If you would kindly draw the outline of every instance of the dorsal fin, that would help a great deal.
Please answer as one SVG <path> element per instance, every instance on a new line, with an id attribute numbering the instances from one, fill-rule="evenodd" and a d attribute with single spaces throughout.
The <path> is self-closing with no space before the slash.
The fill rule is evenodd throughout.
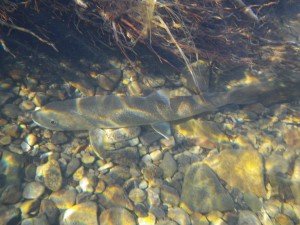
<path id="1" fill-rule="evenodd" d="M 170 106 L 170 97 L 169 90 L 165 89 L 159 89 L 161 90 L 157 90 L 152 93 L 147 97 L 151 98 L 155 98 L 153 99 L 158 100 L 163 102 L 167 105 Z"/>

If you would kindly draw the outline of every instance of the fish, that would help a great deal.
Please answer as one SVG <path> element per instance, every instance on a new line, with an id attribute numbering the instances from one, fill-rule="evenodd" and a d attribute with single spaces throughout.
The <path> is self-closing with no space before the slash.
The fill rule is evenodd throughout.
<path id="1" fill-rule="evenodd" d="M 92 96 L 65 100 L 48 103 L 40 109 L 32 112 L 32 118 L 35 123 L 40 126 L 51 130 L 64 131 L 68 131 L 85 130 L 89 131 L 90 144 L 92 145 L 96 154 L 102 159 L 103 153 L 103 145 L 104 129 L 115 129 L 149 125 L 158 133 L 163 137 L 168 139 L 171 135 L 171 131 L 170 122 L 192 117 L 201 113 L 217 111 L 221 107 L 232 104 L 243 105 L 259 102 L 265 95 L 269 99 L 269 94 L 274 93 L 279 97 L 280 88 L 274 89 L 274 84 L 267 84 L 255 85 L 244 87 L 239 87 L 230 91 L 210 93 L 205 93 L 201 96 L 197 95 L 185 96 L 176 96 L 170 95 L 170 91 L 165 89 L 157 90 L 146 96 L 120 96 L 112 94 L 100 96 Z M 282 93 L 288 95 L 290 91 Z M 296 95 L 299 96 L 299 90 Z"/>

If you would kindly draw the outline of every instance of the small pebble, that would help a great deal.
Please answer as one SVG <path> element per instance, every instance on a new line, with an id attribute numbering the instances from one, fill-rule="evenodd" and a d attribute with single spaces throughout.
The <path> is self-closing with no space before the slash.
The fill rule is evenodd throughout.
<path id="1" fill-rule="evenodd" d="M 23 190 L 23 197 L 26 199 L 36 199 L 43 195 L 44 191 L 45 191 L 45 187 L 41 183 L 34 181 L 33 182 L 27 183 L 26 184 Z"/>

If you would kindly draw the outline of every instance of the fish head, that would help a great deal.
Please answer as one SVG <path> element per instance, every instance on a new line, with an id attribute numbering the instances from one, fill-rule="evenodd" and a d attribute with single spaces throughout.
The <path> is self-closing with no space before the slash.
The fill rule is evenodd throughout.
<path id="1" fill-rule="evenodd" d="M 57 102 L 53 102 L 32 113 L 32 119 L 36 124 L 40 126 L 51 130 L 64 131 L 87 130 L 94 129 L 95 125 L 92 121 L 90 121 L 85 117 L 76 111 L 76 109 L 71 106 L 64 103 Z"/>

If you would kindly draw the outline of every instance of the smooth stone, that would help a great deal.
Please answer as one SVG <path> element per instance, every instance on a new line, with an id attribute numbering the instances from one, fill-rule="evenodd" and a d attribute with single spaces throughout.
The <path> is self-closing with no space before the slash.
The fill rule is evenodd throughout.
<path id="1" fill-rule="evenodd" d="M 195 212 L 196 213 L 194 213 L 190 216 L 192 225 L 208 225 L 210 224 L 206 217 L 203 214 Z"/>
<path id="2" fill-rule="evenodd" d="M 39 214 L 43 214 L 46 215 L 48 222 L 52 225 L 56 225 L 58 221 L 59 213 L 59 209 L 58 209 L 53 201 L 49 199 L 44 199 L 41 201 Z"/>
<path id="3" fill-rule="evenodd" d="M 83 178 L 85 174 L 85 170 L 83 166 L 81 166 L 73 173 L 73 177 L 72 175 L 74 181 L 78 181 L 78 182 Z"/>
<path id="4" fill-rule="evenodd" d="M 245 210 L 246 211 L 240 211 L 239 213 L 239 217 L 237 225 L 261 225 L 260 221 L 259 220 L 253 212 Z"/>
<path id="5" fill-rule="evenodd" d="M 49 221 L 48 223 L 47 219 L 45 215 L 41 215 L 36 217 L 24 219 L 21 224 L 22 225 L 49 225 Z"/>
<path id="6" fill-rule="evenodd" d="M 291 185 L 291 189 L 294 197 L 297 204 L 300 204 L 300 157 L 298 157 L 295 161 L 293 173 L 291 179 L 292 184 Z"/>
<path id="7" fill-rule="evenodd" d="M 103 177 L 104 181 L 108 184 L 114 184 L 123 185 L 124 182 L 130 178 L 130 173 L 128 168 L 127 167 L 119 166 L 115 166 L 111 168 L 107 174 Z"/>
<path id="8" fill-rule="evenodd" d="M 174 221 L 167 219 L 162 219 L 164 220 L 160 220 L 155 224 L 158 225 L 177 225 L 179 224 Z"/>
<path id="9" fill-rule="evenodd" d="M 136 225 L 136 222 L 134 216 L 127 210 L 123 208 L 119 207 L 114 207 L 105 210 L 102 212 L 99 218 L 99 223 L 102 225 Z"/>
<path id="10" fill-rule="evenodd" d="M 85 165 L 90 165 L 91 164 L 95 161 L 95 157 L 87 153 L 83 154 L 83 155 L 81 159 L 82 163 L 87 164 Z"/>
<path id="11" fill-rule="evenodd" d="M 143 202 L 146 198 L 146 194 L 145 193 L 142 189 L 136 188 L 132 189 L 129 193 L 129 199 L 135 203 L 135 204 Z"/>
<path id="12" fill-rule="evenodd" d="M 26 200 L 19 203 L 18 202 L 18 207 L 20 208 L 22 216 L 22 218 L 28 218 L 32 216 L 32 214 L 37 212 L 40 202 L 41 201 L 37 200 L 33 199 L 35 200 Z"/>
<path id="13" fill-rule="evenodd" d="M 282 225 L 294 225 L 294 223 L 287 215 L 280 213 L 282 214 L 279 214 L 274 218 L 275 222 L 275 224 Z"/>
<path id="14" fill-rule="evenodd" d="M 60 166 L 58 162 L 54 159 L 49 159 L 48 162 L 37 167 L 36 174 L 36 180 L 39 181 L 43 182 L 47 188 L 53 191 L 56 191 L 60 189 L 62 185 L 62 176 Z"/>
<path id="15" fill-rule="evenodd" d="M 259 198 L 255 195 L 250 193 L 245 193 L 244 196 L 244 200 L 248 206 L 251 210 L 251 211 L 256 212 L 260 211 L 262 207 L 262 203 Z"/>
<path id="16" fill-rule="evenodd" d="M 100 195 L 99 196 L 99 202 L 106 208 L 117 207 L 121 207 L 126 208 L 130 210 L 133 210 L 133 205 L 127 196 L 123 188 L 117 185 L 110 185 L 112 186 L 107 186 L 103 193 Z"/>
<path id="17" fill-rule="evenodd" d="M 61 190 L 54 192 L 50 195 L 49 199 L 54 202 L 56 207 L 61 210 L 69 209 L 70 208 L 75 204 L 77 193 L 75 189 L 71 189 L 69 190 L 65 189 L 61 189 Z"/>
<path id="18" fill-rule="evenodd" d="M 289 168 L 289 164 L 287 160 L 283 158 L 284 157 L 278 154 L 274 153 L 270 155 L 270 156 L 266 158 L 265 163 L 266 173 L 269 175 L 275 175 L 279 173 L 283 174 L 287 173 Z"/>
<path id="19" fill-rule="evenodd" d="M 28 134 L 25 139 L 27 143 L 31 146 L 33 146 L 37 143 L 37 139 L 36 135 L 32 134 Z"/>
<path id="20" fill-rule="evenodd" d="M 163 171 L 164 178 L 172 177 L 175 173 L 177 170 L 177 164 L 172 155 L 168 152 L 167 151 L 164 155 L 163 159 L 159 166 Z"/>
<path id="21" fill-rule="evenodd" d="M 180 225 L 191 225 L 190 217 L 189 216 L 185 211 L 180 208 L 176 207 L 177 208 L 169 208 L 168 211 L 168 217 L 175 221 L 176 222 Z"/>
<path id="22" fill-rule="evenodd" d="M 147 165 L 145 168 L 142 169 L 142 173 L 144 177 L 145 180 L 149 182 L 150 182 L 158 178 L 161 178 L 163 174 L 163 170 L 159 167 L 152 164 Z"/>
<path id="23" fill-rule="evenodd" d="M 275 199 L 271 199 L 269 200 L 264 202 L 263 206 L 266 212 L 270 217 L 274 217 L 281 212 L 282 207 L 282 203 L 279 200 Z"/>
<path id="24" fill-rule="evenodd" d="M 73 225 L 77 224 L 88 225 L 98 225 L 97 214 L 97 207 L 96 203 L 92 202 L 83 202 L 68 209 L 61 215 L 60 220 L 60 225 Z M 103 225 L 103 223 L 100 224 Z"/>
<path id="25" fill-rule="evenodd" d="M 143 146 L 148 146 L 158 140 L 162 138 L 162 136 L 156 132 L 146 132 L 142 134 L 141 135 L 139 138 Z"/>
<path id="26" fill-rule="evenodd" d="M 66 171 L 65 173 L 67 177 L 70 177 L 80 166 L 80 160 L 77 158 L 73 157 L 69 163 L 67 164 Z"/>
<path id="27" fill-rule="evenodd" d="M 186 208 L 191 211 L 206 213 L 210 212 L 214 210 L 223 211 L 228 211 L 234 209 L 234 203 L 230 195 L 222 185 L 218 179 L 216 175 L 206 164 L 202 163 L 193 163 L 188 169 L 185 175 L 182 190 L 181 199 L 182 203 L 182 207 Z"/>
<path id="28" fill-rule="evenodd" d="M 7 101 L 13 97 L 15 96 L 11 93 L 0 91 L 0 106 L 1 106 L 7 102 Z"/>
<path id="29" fill-rule="evenodd" d="M 2 191 L 0 198 L 0 202 L 4 204 L 14 204 L 18 202 L 22 196 L 21 190 L 19 185 L 10 184 L 12 185 L 7 185 Z"/>
<path id="30" fill-rule="evenodd" d="M 158 188 L 153 188 L 149 187 L 151 188 L 147 188 L 147 193 L 148 197 L 147 200 L 150 207 L 151 208 L 157 207 L 160 206 L 161 202 L 160 197 L 160 189 Z"/>
<path id="31" fill-rule="evenodd" d="M 156 219 L 154 215 L 150 213 L 148 216 L 144 217 L 139 217 L 138 220 L 138 225 L 155 225 Z"/>
<path id="32" fill-rule="evenodd" d="M 264 169 L 261 155 L 255 150 L 242 150 L 238 151 L 228 150 L 224 150 L 218 154 L 205 158 L 204 162 L 211 167 L 216 174 L 223 180 L 227 182 L 231 187 L 240 189 L 240 191 L 248 193 L 252 193 L 260 197 L 266 197 L 266 192 L 264 182 L 264 177 L 263 173 Z"/>
<path id="33" fill-rule="evenodd" d="M 18 138 L 20 134 L 20 130 L 18 125 L 16 124 L 6 124 L 2 129 L 3 132 L 8 135 L 15 138 Z"/>
<path id="34" fill-rule="evenodd" d="M 112 151 L 106 151 L 106 153 L 102 156 L 106 159 L 123 166 L 129 166 L 133 164 L 137 164 L 139 161 L 139 155 L 138 151 L 136 147 L 127 147 L 125 148 Z"/>
<path id="35" fill-rule="evenodd" d="M 300 129 L 298 128 L 286 128 L 282 130 L 281 131 L 283 135 L 284 140 L 289 148 L 292 149 L 298 149 L 300 146 Z"/>
<path id="36" fill-rule="evenodd" d="M 34 181 L 33 182 L 27 183 L 26 184 L 23 190 L 23 197 L 26 199 L 36 199 L 43 195 L 44 191 L 45 191 L 45 187 L 41 183 Z"/>
<path id="37" fill-rule="evenodd" d="M 20 115 L 22 114 L 21 111 L 17 105 L 11 104 L 7 104 L 5 105 L 4 105 L 1 111 L 2 111 L 3 115 L 7 116 L 8 118 L 15 119 Z"/>
<path id="38" fill-rule="evenodd" d="M 11 222 L 15 220 L 16 218 L 20 217 L 21 212 L 19 208 L 11 207 L 2 207 L 0 204 L 0 223 L 1 225 L 5 225 L 12 224 Z"/>
<path id="39" fill-rule="evenodd" d="M 80 187 L 83 192 L 87 192 L 91 193 L 94 192 L 94 188 L 96 184 L 95 183 L 95 179 L 92 177 L 84 177 L 80 180 L 79 185 Z"/>
<path id="40" fill-rule="evenodd" d="M 99 180 L 95 188 L 95 191 L 93 191 L 97 194 L 99 194 L 103 193 L 104 189 L 105 191 L 106 186 L 104 181 L 103 180 Z"/>
<path id="41" fill-rule="evenodd" d="M 47 96 L 43 93 L 41 92 L 37 92 L 33 99 L 33 102 L 36 106 L 40 107 L 45 104 L 47 100 Z"/>
<path id="42" fill-rule="evenodd" d="M 21 180 L 20 174 L 23 169 L 23 160 L 24 160 L 22 156 L 18 154 L 8 151 L 3 151 L 1 160 L 0 161 L 0 167 L 2 172 L 5 176 L 6 185 L 7 184 L 12 184 L 17 185 L 15 184 L 20 184 Z"/>
<path id="43" fill-rule="evenodd" d="M 29 111 L 34 109 L 35 107 L 35 105 L 32 101 L 28 100 L 24 100 L 24 102 L 23 100 L 19 106 L 19 108 L 23 111 Z"/>
<path id="44" fill-rule="evenodd" d="M 166 185 L 162 185 L 161 188 L 160 193 L 161 199 L 163 203 L 164 204 L 169 205 L 176 206 L 178 205 L 180 201 L 180 197 L 176 189 L 172 187 Z"/>
<path id="45" fill-rule="evenodd" d="M 57 132 L 53 133 L 53 134 L 51 138 L 51 143 L 55 144 L 53 145 L 58 145 L 66 143 L 68 141 L 68 137 L 62 132 Z"/>
<path id="46" fill-rule="evenodd" d="M 188 120 L 188 121 L 174 125 L 174 130 L 175 138 L 178 140 L 186 140 L 191 144 L 210 149 L 217 147 L 220 143 L 225 142 L 229 142 L 229 140 L 227 136 L 221 131 L 216 123 L 211 121 L 204 121 L 193 119 Z"/>
<path id="47" fill-rule="evenodd" d="M 11 136 L 5 135 L 4 136 L 0 136 L 0 145 L 3 146 L 9 145 L 12 141 L 12 140 Z"/>

